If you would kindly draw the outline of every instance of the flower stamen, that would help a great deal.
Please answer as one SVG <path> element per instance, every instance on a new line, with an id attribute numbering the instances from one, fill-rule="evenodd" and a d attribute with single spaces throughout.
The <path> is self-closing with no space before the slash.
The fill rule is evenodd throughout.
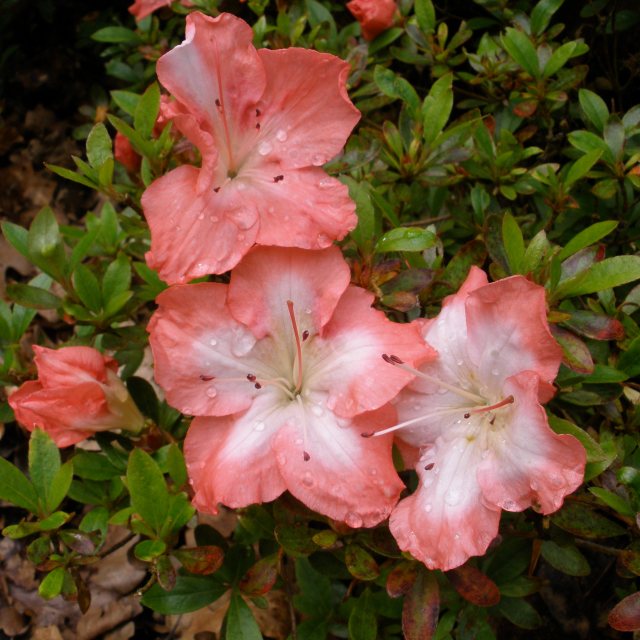
<path id="1" fill-rule="evenodd" d="M 303 369 L 302 366 L 302 350 L 300 337 L 294 311 L 294 304 L 291 300 L 287 300 L 287 305 L 291 321 L 295 339 L 297 355 L 297 377 L 296 381 L 295 392 L 298 393 L 302 386 Z"/>

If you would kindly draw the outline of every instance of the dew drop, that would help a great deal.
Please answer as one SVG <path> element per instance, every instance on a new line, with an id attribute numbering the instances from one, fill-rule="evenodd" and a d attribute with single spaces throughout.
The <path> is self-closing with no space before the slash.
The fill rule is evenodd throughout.
<path id="1" fill-rule="evenodd" d="M 456 506 L 460 501 L 462 496 L 459 490 L 454 488 L 449 490 L 445 495 L 444 499 L 446 504 L 450 506 Z"/>
<path id="2" fill-rule="evenodd" d="M 209 217 L 210 221 L 215 223 L 216 222 L 220 221 L 219 220 L 218 216 L 212 215 L 210 216 Z"/>
<path id="3" fill-rule="evenodd" d="M 312 309 L 310 307 L 306 307 L 308 308 L 305 308 L 304 313 L 306 314 L 310 314 L 312 313 Z"/>
<path id="4" fill-rule="evenodd" d="M 319 181 L 318 185 L 320 188 L 325 189 L 329 188 L 333 186 L 333 181 L 329 178 L 324 178 Z"/>
<path id="5" fill-rule="evenodd" d="M 287 461 L 287 460 L 286 456 L 282 454 L 278 454 L 277 459 L 278 464 L 282 466 L 286 465 Z"/>
<path id="6" fill-rule="evenodd" d="M 295 444 L 297 445 L 301 445 L 303 444 L 303 440 L 302 438 L 298 438 L 295 440 Z"/>
<path id="7" fill-rule="evenodd" d="M 265 427 L 265 423 L 261 421 L 259 421 L 255 423 L 254 428 L 255 431 L 260 432 L 264 431 Z"/>
<path id="8" fill-rule="evenodd" d="M 273 214 L 275 210 L 273 206 L 269 206 L 271 207 L 268 207 L 268 213 Z"/>
<path id="9" fill-rule="evenodd" d="M 370 474 L 373 476 L 377 475 L 378 472 L 377 469 L 373 468 L 371 469 L 370 470 Z"/>
<path id="10" fill-rule="evenodd" d="M 198 220 L 203 220 L 205 216 L 204 217 L 204 213 L 202 213 L 198 215 Z"/>
<path id="11" fill-rule="evenodd" d="M 503 509 L 508 511 L 512 511 L 516 510 L 516 503 L 510 500 L 506 500 L 508 501 L 504 501 L 502 507 Z"/>
<path id="12" fill-rule="evenodd" d="M 212 346 L 216 346 L 218 343 L 216 339 L 215 338 L 211 338 L 209 341 L 209 345 Z"/>
<path id="13" fill-rule="evenodd" d="M 458 360 L 456 363 L 457 366 L 462 366 L 464 364 L 463 360 Z"/>
<path id="14" fill-rule="evenodd" d="M 311 473 L 307 472 L 305 472 L 305 473 L 302 480 L 303 485 L 304 485 L 309 488 L 313 487 L 314 483 L 313 477 L 312 477 Z"/>
<path id="15" fill-rule="evenodd" d="M 457 540 L 461 539 L 459 538 L 461 537 L 459 533 L 455 533 L 454 535 L 454 539 Z"/>
<path id="16" fill-rule="evenodd" d="M 311 159 L 311 163 L 315 166 L 320 166 L 324 164 L 325 162 L 325 158 L 323 155 L 319 154 L 314 154 Z"/>
<path id="17" fill-rule="evenodd" d="M 491 374 L 494 376 L 498 376 L 499 374 L 499 370 L 497 368 L 493 368 L 491 371 Z"/>
<path id="18" fill-rule="evenodd" d="M 432 506 L 430 503 L 427 503 L 426 505 L 425 503 L 424 510 L 427 514 L 428 513 L 432 511 Z"/>
<path id="19" fill-rule="evenodd" d="M 206 389 L 206 394 L 209 398 L 213 398 L 217 396 L 217 389 L 213 386 L 211 386 Z"/>
<path id="20" fill-rule="evenodd" d="M 361 527 L 363 523 L 362 518 L 357 514 L 353 512 L 348 512 L 345 517 L 345 523 L 350 527 L 356 529 Z"/>
<path id="21" fill-rule="evenodd" d="M 182 227 L 180 225 L 176 225 L 176 231 L 181 231 Z"/>
<path id="22" fill-rule="evenodd" d="M 268 142 L 265 141 L 260 144 L 258 148 L 258 152 L 261 156 L 265 156 L 269 154 L 272 150 L 272 145 Z"/>
<path id="23" fill-rule="evenodd" d="M 286 131 L 282 129 L 279 129 L 276 133 L 276 139 L 281 142 L 285 142 L 286 141 L 288 136 Z"/>
<path id="24" fill-rule="evenodd" d="M 314 405 L 311 407 L 311 411 L 315 416 L 319 417 L 323 415 L 324 413 L 323 409 L 319 406 L 318 405 Z"/>

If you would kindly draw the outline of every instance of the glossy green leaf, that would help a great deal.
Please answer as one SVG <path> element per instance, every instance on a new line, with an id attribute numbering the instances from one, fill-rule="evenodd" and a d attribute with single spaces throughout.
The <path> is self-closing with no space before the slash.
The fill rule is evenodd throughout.
<path id="1" fill-rule="evenodd" d="M 376 253 L 384 253 L 396 251 L 406 251 L 411 252 L 422 251 L 435 245 L 437 238 L 434 233 L 426 229 L 407 227 L 397 227 L 384 234 L 378 241 L 375 248 Z"/>
<path id="2" fill-rule="evenodd" d="M 59 595 L 62 589 L 65 575 L 65 569 L 62 567 L 57 567 L 47 574 L 40 584 L 38 590 L 39 595 L 46 600 L 52 599 Z"/>
<path id="3" fill-rule="evenodd" d="M 369 589 L 365 589 L 356 602 L 350 613 L 348 622 L 349 640 L 376 640 L 377 636 L 377 627 L 376 610 L 371 597 L 371 593 Z"/>
<path id="4" fill-rule="evenodd" d="M 54 509 L 49 509 L 49 505 L 57 500 L 59 505 L 58 495 L 52 496 L 54 481 L 61 467 L 61 461 L 59 449 L 48 434 L 39 428 L 32 433 L 29 443 L 29 473 L 44 513 L 50 513 Z M 66 483 L 65 495 L 70 483 Z M 66 481 L 64 476 L 61 481 L 64 485 Z M 59 490 L 54 493 L 59 494 Z"/>
<path id="5" fill-rule="evenodd" d="M 98 169 L 103 166 L 106 161 L 113 158 L 112 141 L 104 123 L 96 123 L 88 136 L 86 144 L 87 156 L 90 164 L 94 169 Z"/>
<path id="6" fill-rule="evenodd" d="M 35 309 L 56 309 L 61 306 L 62 300 L 55 295 L 45 289 L 19 283 L 14 283 L 7 286 L 7 296 L 14 302 L 24 307 Z"/>
<path id="7" fill-rule="evenodd" d="M 136 511 L 145 521 L 151 527 L 157 532 L 160 532 L 167 518 L 169 506 L 169 497 L 164 478 L 156 462 L 145 452 L 141 449 L 135 449 L 130 453 L 127 475 L 128 486 L 132 505 Z"/>
<path id="8" fill-rule="evenodd" d="M 544 540 L 541 546 L 541 555 L 551 566 L 565 574 L 575 576 L 584 576 L 589 575 L 591 569 L 586 559 L 575 546 L 571 545 L 562 546 L 550 540 Z"/>
<path id="9" fill-rule="evenodd" d="M 514 61 L 518 64 L 534 78 L 538 78 L 540 74 L 539 64 L 537 54 L 533 44 L 527 35 L 523 32 L 514 28 L 508 27 L 502 36 L 502 44 Z"/>
<path id="10" fill-rule="evenodd" d="M 160 107 L 160 91 L 157 83 L 153 83 L 147 89 L 137 102 L 134 114 L 134 126 L 137 132 L 141 134 L 144 138 L 150 138 L 154 128 Z"/>
<path id="11" fill-rule="evenodd" d="M 262 640 L 262 635 L 259 627 L 251 611 L 241 596 L 237 593 L 233 592 L 225 620 L 225 640 Z"/>
<path id="12" fill-rule="evenodd" d="M 145 606 L 160 614 L 181 614 L 195 611 L 204 607 L 218 599 L 227 591 L 227 587 L 217 578 L 213 576 L 179 576 L 173 589 L 169 592 L 162 589 L 159 585 L 155 585 L 145 592 L 140 601 Z"/>
<path id="13" fill-rule="evenodd" d="M 37 514 L 39 510 L 38 503 L 38 495 L 34 486 L 31 482 L 19 469 L 4 458 L 0 456 L 0 498 L 17 506 L 27 510 L 32 513 Z"/>
<path id="14" fill-rule="evenodd" d="M 632 255 L 621 255 L 612 257 L 593 264 L 588 270 L 586 276 L 575 283 L 562 287 L 563 297 L 569 297 L 588 294 L 619 286 L 640 279 L 640 256 Z"/>
<path id="15" fill-rule="evenodd" d="M 599 95 L 585 88 L 581 88 L 578 93 L 579 102 L 582 109 L 588 120 L 600 134 L 603 132 L 606 123 L 609 117 L 609 111 L 605 102 Z"/>

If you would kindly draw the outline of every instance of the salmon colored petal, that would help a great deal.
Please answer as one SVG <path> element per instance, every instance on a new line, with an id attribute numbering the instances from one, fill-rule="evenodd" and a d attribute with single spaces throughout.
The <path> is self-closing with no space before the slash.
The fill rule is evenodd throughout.
<path id="1" fill-rule="evenodd" d="M 350 286 L 341 297 L 331 320 L 326 326 L 323 335 L 313 344 L 314 352 L 308 356 L 312 363 L 309 372 L 309 384 L 315 388 L 328 391 L 327 406 L 341 416 L 351 416 L 378 408 L 395 397 L 400 390 L 414 378 L 411 374 L 387 363 L 382 358 L 382 354 L 393 354 L 411 366 L 435 357 L 435 352 L 422 341 L 416 325 L 392 323 L 382 312 L 371 307 L 374 300 L 373 294 L 358 287 Z"/>
<path id="2" fill-rule="evenodd" d="M 394 469 L 391 453 L 391 437 L 363 438 L 360 433 L 393 423 L 395 412 L 388 408 L 360 416 L 354 421 L 337 419 L 332 413 L 323 411 L 320 415 L 310 407 L 301 404 L 298 412 L 287 421 L 274 438 L 273 445 L 279 470 L 290 492 L 311 509 L 334 519 L 343 521 L 353 528 L 374 526 L 388 517 L 404 486 Z"/>
<path id="3" fill-rule="evenodd" d="M 331 245 L 333 241 L 341 239 L 358 224 L 354 203 L 349 196 L 348 188 L 337 179 L 329 177 L 322 169 L 313 167 L 296 170 L 288 170 L 275 166 L 270 171 L 263 167 L 251 177 L 248 189 L 242 194 L 260 214 L 260 226 L 256 239 L 257 244 L 276 246 L 288 246 L 312 249 L 322 249 Z"/>
<path id="4" fill-rule="evenodd" d="M 171 5 L 172 0 L 136 0 L 128 9 L 130 13 L 134 16 L 138 22 L 158 9 L 164 7 Z"/>
<path id="5" fill-rule="evenodd" d="M 239 508 L 255 503 L 266 502 L 276 499 L 286 488 L 285 482 L 279 472 L 274 453 L 271 445 L 274 434 L 280 424 L 278 411 L 274 411 L 267 395 L 263 395 L 245 414 L 223 417 L 198 417 L 193 420 L 184 442 L 184 454 L 191 483 L 195 493 L 193 503 L 199 511 L 217 513 L 217 505 L 221 503 L 232 508 Z"/>
<path id="6" fill-rule="evenodd" d="M 424 452 L 417 468 L 420 479 L 420 486 L 414 494 L 400 502 L 391 515 L 389 526 L 401 549 L 407 551 L 431 569 L 449 570 L 461 565 L 471 556 L 482 555 L 498 532 L 500 510 L 485 506 L 476 478 L 476 471 L 481 460 L 480 450 L 469 444 L 466 438 L 453 438 L 449 440 L 439 439 L 436 445 Z"/>
<path id="7" fill-rule="evenodd" d="M 346 82 L 350 69 L 349 64 L 332 55 L 301 48 L 289 48 L 276 50 L 260 49 L 257 53 L 264 66 L 267 79 L 265 91 L 258 106 L 262 113 L 261 128 L 261 139 L 271 146 L 270 156 L 277 158 L 283 170 L 297 168 L 323 165 L 339 153 L 348 137 L 360 118 L 360 113 L 350 101 L 346 89 Z"/>
<path id="8" fill-rule="evenodd" d="M 555 434 L 549 427 L 545 412 L 538 402 L 538 378 L 533 372 L 523 372 L 507 380 L 504 393 L 513 395 L 515 402 L 504 414 L 505 428 L 497 430 L 495 444 L 489 450 L 479 469 L 478 478 L 485 500 L 489 503 L 509 511 L 520 511 L 532 505 L 537 506 L 543 514 L 554 512 L 561 507 L 564 497 L 579 487 L 583 479 L 586 456 L 584 447 L 572 436 Z M 501 419 L 497 419 L 494 425 L 499 427 Z"/>
<path id="9" fill-rule="evenodd" d="M 562 357 L 561 349 L 550 333 L 547 322 L 545 292 L 544 288 L 531 282 L 520 276 L 514 276 L 493 283 L 472 292 L 467 299 L 468 353 L 478 370 L 480 379 L 493 380 L 500 386 L 510 376 L 523 370 L 535 371 L 543 381 L 550 383 L 556 376 Z"/>
<path id="10" fill-rule="evenodd" d="M 74 385 L 80 381 L 95 380 L 105 383 L 107 378 L 106 370 L 107 366 L 113 371 L 117 371 L 117 364 L 112 358 L 103 355 L 95 349 L 88 347 L 67 347 L 63 349 L 56 350 L 34 345 L 35 361 L 38 371 L 39 379 L 44 387 L 54 386 Z"/>
<path id="11" fill-rule="evenodd" d="M 265 88 L 265 72 L 252 42 L 253 32 L 246 22 L 228 13 L 212 18 L 198 12 L 192 12 L 187 18 L 185 41 L 161 57 L 157 64 L 158 77 L 165 88 L 188 108 L 204 129 L 213 137 L 215 145 L 219 148 L 225 166 L 236 166 L 244 152 L 237 147 L 239 143 L 251 145 L 251 141 L 247 139 L 247 133 L 253 131 L 255 136 L 255 107 Z"/>
<path id="12" fill-rule="evenodd" d="M 233 268 L 253 244 L 258 230 L 256 211 L 247 206 L 236 188 L 231 188 L 217 193 L 212 189 L 200 194 L 197 185 L 201 170 L 190 166 L 181 166 L 155 181 L 142 195 L 143 209 L 151 230 L 151 249 L 146 255 L 147 262 L 151 268 L 157 269 L 161 278 L 170 283 L 177 283 L 212 273 L 221 273 Z"/>
<path id="13" fill-rule="evenodd" d="M 251 328 L 258 338 L 270 334 L 284 340 L 293 350 L 295 346 L 287 300 L 292 301 L 300 335 L 306 330 L 313 334 L 319 333 L 332 315 L 350 280 L 350 271 L 338 247 L 312 252 L 299 249 L 284 249 L 272 247 L 257 247 L 244 258 L 232 273 L 228 297 L 229 308 L 236 319 Z"/>
<path id="14" fill-rule="evenodd" d="M 372 40 L 378 35 L 393 25 L 393 19 L 397 8 L 394 0 L 350 0 L 346 5 L 349 10 L 358 21 L 360 23 L 363 37 L 367 40 Z"/>
<path id="15" fill-rule="evenodd" d="M 202 283 L 193 285 L 177 285 L 162 292 L 157 299 L 159 307 L 149 322 L 150 342 L 154 356 L 156 381 L 165 391 L 168 402 L 185 413 L 195 415 L 225 415 L 248 409 L 256 392 L 246 374 L 256 373 L 257 366 L 263 374 L 263 367 L 253 353 L 256 340 L 251 331 L 231 317 L 226 307 L 227 285 L 215 283 Z"/>

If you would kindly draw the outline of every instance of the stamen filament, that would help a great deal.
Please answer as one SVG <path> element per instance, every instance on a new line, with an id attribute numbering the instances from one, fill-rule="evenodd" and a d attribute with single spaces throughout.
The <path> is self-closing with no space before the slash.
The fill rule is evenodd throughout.
<path id="1" fill-rule="evenodd" d="M 426 380 L 459 396 L 477 403 L 482 403 L 484 399 L 480 396 L 468 391 L 447 383 L 423 372 L 407 365 L 399 358 L 393 355 L 382 354 L 383 359 L 388 363 L 408 372 L 416 376 Z"/>
<path id="2" fill-rule="evenodd" d="M 293 303 L 291 300 L 287 300 L 287 305 L 293 329 L 295 338 L 297 354 L 297 379 L 295 391 L 299 392 L 302 386 L 302 377 L 303 373 L 302 366 L 302 353 L 301 342 L 297 324 L 293 308 Z"/>
<path id="3" fill-rule="evenodd" d="M 296 398 L 296 400 L 300 408 L 300 418 L 302 423 L 303 431 L 303 458 L 305 462 L 310 460 L 310 455 L 307 450 L 307 442 L 308 444 L 307 435 L 306 412 L 303 403 L 302 398 L 299 394 Z"/>
<path id="4" fill-rule="evenodd" d="M 470 409 L 468 413 L 471 414 L 475 414 L 487 412 L 492 410 L 497 409 L 510 404 L 514 403 L 514 396 L 510 395 L 502 400 L 492 405 L 474 408 Z"/>
<path id="5" fill-rule="evenodd" d="M 374 432 L 366 432 L 361 434 L 362 437 L 375 437 L 384 435 L 401 429 L 427 419 L 450 415 L 460 414 L 465 409 L 460 407 L 449 409 L 434 412 L 430 414 L 426 414 L 406 421 L 380 431 Z"/>

